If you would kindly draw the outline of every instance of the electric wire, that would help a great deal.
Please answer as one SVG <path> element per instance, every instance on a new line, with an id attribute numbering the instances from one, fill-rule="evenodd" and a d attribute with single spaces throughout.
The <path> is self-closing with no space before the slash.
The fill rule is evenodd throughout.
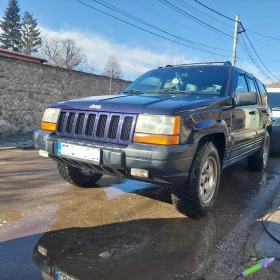
<path id="1" fill-rule="evenodd" d="M 235 19 L 230 18 L 222 14 L 211 8 L 200 2 L 196 0 L 194 0 L 194 1 L 208 9 L 217 14 L 223 17 L 235 22 Z"/>
<path id="2" fill-rule="evenodd" d="M 177 25 L 185 28 L 202 34 L 202 32 L 199 32 L 199 31 L 182 24 L 171 19 L 162 15 L 151 10 L 143 6 L 136 2 L 131 0 L 127 0 L 127 1 L 132 3 L 145 10 L 150 12 L 151 13 L 152 13 L 164 19 L 170 21 L 168 22 L 172 22 Z"/>
<path id="3" fill-rule="evenodd" d="M 92 1 L 97 3 L 108 8 L 125 16 L 138 22 L 157 30 L 175 38 L 186 42 L 192 44 L 201 46 L 205 47 L 219 50 L 224 51 L 229 51 L 231 50 L 227 50 L 210 46 L 198 43 L 181 37 L 166 31 L 151 24 L 124 11 L 112 5 L 105 1 L 101 0 L 92 0 Z"/>
<path id="4" fill-rule="evenodd" d="M 208 17 L 209 18 L 210 18 L 224 25 L 228 26 L 232 28 L 232 25 L 228 24 L 217 19 L 209 15 L 194 7 L 182 0 L 176 0 L 177 2 L 180 1 L 182 5 L 188 8 L 190 8 Z"/>
<path id="5" fill-rule="evenodd" d="M 242 45 L 246 52 L 249 57 L 260 73 L 266 78 L 267 78 L 267 75 L 263 70 L 256 62 L 252 55 L 251 56 L 250 50 L 249 50 L 247 45 L 241 33 L 240 36 L 240 37 L 242 41 L 243 42 L 239 41 L 241 45 Z"/>
<path id="6" fill-rule="evenodd" d="M 235 19 L 233 19 L 221 13 L 220 13 L 206 5 L 197 0 L 193 0 L 196 2 L 206 8 L 219 15 L 232 21 L 235 21 Z M 256 34 L 260 36 L 266 37 L 274 40 L 280 40 L 279 36 L 275 37 L 269 36 L 255 31 L 249 30 L 251 29 L 246 29 L 246 31 L 248 31 L 252 33 Z"/>
<path id="7" fill-rule="evenodd" d="M 169 41 L 180 45 L 185 46 L 189 48 L 195 49 L 200 51 L 203 52 L 216 55 L 223 57 L 229 58 L 230 56 L 223 55 L 219 54 L 209 51 L 188 45 L 174 40 L 161 35 L 148 30 L 136 25 L 119 18 L 90 5 L 79 0 L 76 0 L 76 2 L 78 2 L 83 5 L 87 7 L 97 11 L 117 20 L 127 24 L 134 27 L 138 29 L 146 32 L 150 34 L 154 35 L 158 37 Z"/>
<path id="8" fill-rule="evenodd" d="M 273 75 L 263 62 L 255 49 L 255 47 L 253 45 L 246 32 L 244 32 L 246 37 L 255 53 L 258 58 L 259 58 L 260 62 L 270 75 L 276 79 L 278 81 L 279 79 Z"/>
<path id="9" fill-rule="evenodd" d="M 232 38 L 234 37 L 212 26 L 197 18 L 188 13 L 181 9 L 176 6 L 173 5 L 173 4 L 166 0 L 159 0 L 161 3 L 167 6 L 177 12 L 201 25 L 206 28 L 207 28 L 212 31 L 218 34 Z"/>

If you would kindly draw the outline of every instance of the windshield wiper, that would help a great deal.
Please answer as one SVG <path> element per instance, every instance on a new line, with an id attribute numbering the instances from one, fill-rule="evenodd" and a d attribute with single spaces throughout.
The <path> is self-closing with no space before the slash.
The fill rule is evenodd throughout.
<path id="1" fill-rule="evenodd" d="M 140 90 L 133 89 L 131 90 L 126 90 L 121 93 L 135 94 L 144 94 L 146 93 Z"/>
<path id="2" fill-rule="evenodd" d="M 148 90 L 147 93 L 150 92 L 166 93 L 168 94 L 169 93 L 182 93 L 186 94 L 188 93 L 187 91 L 172 89 L 163 89 L 159 90 Z"/>

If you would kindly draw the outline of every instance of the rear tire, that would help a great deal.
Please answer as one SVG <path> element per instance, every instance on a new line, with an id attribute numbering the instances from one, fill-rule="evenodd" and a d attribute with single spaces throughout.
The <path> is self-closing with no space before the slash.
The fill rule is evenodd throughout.
<path id="1" fill-rule="evenodd" d="M 100 187 L 95 184 L 102 178 L 103 174 L 93 172 L 85 171 L 82 170 L 78 168 L 66 165 L 62 163 L 58 163 L 57 165 L 59 173 L 64 180 L 68 183 L 82 188 L 93 188 Z"/>
<path id="2" fill-rule="evenodd" d="M 249 170 L 256 171 L 264 171 L 262 170 L 266 169 L 269 155 L 270 147 L 270 136 L 268 132 L 266 130 L 266 132 L 262 145 L 261 149 L 253 155 L 249 156 L 247 161 Z"/>
<path id="3" fill-rule="evenodd" d="M 183 214 L 193 218 L 200 218 L 206 215 L 212 208 L 217 194 L 220 181 L 220 160 L 218 152 L 215 146 L 212 142 L 208 142 L 199 147 L 193 159 L 188 178 L 182 186 L 174 187 L 172 194 L 172 201 L 177 210 Z"/>

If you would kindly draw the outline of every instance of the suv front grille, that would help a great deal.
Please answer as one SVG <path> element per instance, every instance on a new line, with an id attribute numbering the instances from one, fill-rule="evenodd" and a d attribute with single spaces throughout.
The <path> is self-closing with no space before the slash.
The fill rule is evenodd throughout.
<path id="1" fill-rule="evenodd" d="M 135 125 L 136 119 L 136 115 L 128 114 L 111 113 L 103 112 L 89 112 L 83 111 L 65 110 L 61 110 L 60 114 L 58 118 L 57 130 L 57 134 L 62 136 L 81 139 L 98 141 L 114 143 L 121 144 L 128 144 L 132 141 Z"/>

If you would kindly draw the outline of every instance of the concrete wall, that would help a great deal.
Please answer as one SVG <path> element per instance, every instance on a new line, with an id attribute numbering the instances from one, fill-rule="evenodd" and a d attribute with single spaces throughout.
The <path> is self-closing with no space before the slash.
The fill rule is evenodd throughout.
<path id="1" fill-rule="evenodd" d="M 51 103 L 95 95 L 104 95 L 109 93 L 109 88 L 110 78 L 102 76 L 89 74 L 76 71 L 62 69 L 50 66 L 37 64 L 4 57 L 0 57 L 0 135 L 35 131 L 40 126 L 42 115 L 46 107 Z M 130 82 L 118 79 L 114 79 L 112 83 L 112 92 L 115 93 L 119 92 L 130 84 Z"/>

